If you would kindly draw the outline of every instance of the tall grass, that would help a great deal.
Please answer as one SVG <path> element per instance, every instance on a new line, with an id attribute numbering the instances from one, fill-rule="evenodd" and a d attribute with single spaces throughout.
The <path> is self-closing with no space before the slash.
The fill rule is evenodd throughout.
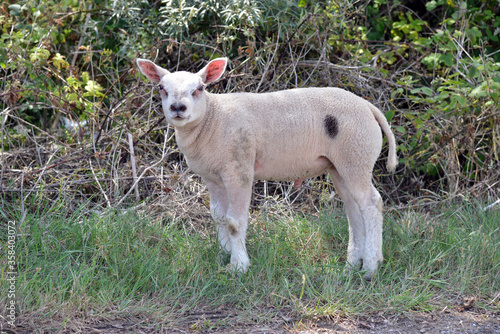
<path id="1" fill-rule="evenodd" d="M 384 247 L 385 261 L 374 281 L 366 282 L 361 277 L 362 273 L 344 274 L 348 236 L 346 219 L 340 210 L 325 209 L 316 217 L 287 211 L 268 214 L 254 212 L 248 234 L 248 248 L 252 263 L 248 274 L 235 275 L 225 268 L 228 258 L 218 250 L 212 223 L 196 224 L 160 219 L 136 212 L 111 211 L 99 214 L 87 213 L 84 206 L 71 212 L 63 202 L 56 202 L 42 211 L 27 213 L 23 220 L 21 210 L 13 207 L 8 213 L 18 224 L 17 256 L 18 262 L 17 292 L 19 297 L 17 304 L 19 317 L 62 323 L 77 318 L 148 317 L 149 321 L 166 324 L 178 323 L 194 310 L 233 310 L 245 321 L 257 316 L 262 322 L 285 311 L 296 319 L 318 315 L 356 315 L 374 313 L 400 313 L 456 307 L 466 297 L 475 297 L 475 307 L 500 310 L 499 299 L 494 297 L 500 292 L 500 218 L 498 212 L 483 212 L 478 205 L 456 206 L 439 213 L 401 212 L 396 211 L 385 214 Z"/>

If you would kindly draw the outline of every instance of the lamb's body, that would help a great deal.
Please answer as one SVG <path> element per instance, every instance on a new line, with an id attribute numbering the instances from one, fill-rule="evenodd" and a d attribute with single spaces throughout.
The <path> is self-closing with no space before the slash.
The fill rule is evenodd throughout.
<path id="1" fill-rule="evenodd" d="M 347 91 L 336 88 L 306 88 L 259 94 L 245 93 L 221 94 L 206 94 L 208 106 L 205 118 L 187 131 L 178 130 L 178 143 L 192 170 L 206 178 L 218 178 L 222 170 L 229 167 L 227 154 L 229 149 L 235 162 L 239 162 L 244 168 L 239 168 L 241 178 L 286 181 L 310 178 L 324 173 L 333 166 L 343 169 L 346 160 L 349 169 L 353 167 L 349 160 L 363 165 L 373 165 L 380 153 L 382 142 L 381 130 L 372 111 L 375 107 L 365 100 Z M 332 135 L 328 133 L 325 118 L 335 119 L 336 133 Z M 234 127 L 220 127 L 220 123 L 238 125 Z M 365 143 L 354 151 L 351 145 Z M 206 172 L 206 166 L 212 166 L 209 177 Z M 282 101 L 287 101 L 285 108 Z M 216 109 L 217 113 L 209 112 Z"/>
<path id="2" fill-rule="evenodd" d="M 159 82 L 164 91 L 162 95 L 163 107 L 168 120 L 175 127 L 178 146 L 185 156 L 191 169 L 203 178 L 210 193 L 210 207 L 213 218 L 218 223 L 219 241 L 222 247 L 231 253 L 231 264 L 235 269 L 245 271 L 250 264 L 245 247 L 245 238 L 253 179 L 287 181 L 296 180 L 296 184 L 300 184 L 301 180 L 319 175 L 328 170 L 338 192 L 344 202 L 349 221 L 350 240 L 348 250 L 348 260 L 352 265 L 363 263 L 363 268 L 369 271 L 367 278 L 371 277 L 382 260 L 382 201 L 371 180 L 373 167 L 380 153 L 382 145 L 382 129 L 388 138 L 389 148 L 388 168 L 393 169 L 396 165 L 395 142 L 394 137 L 383 114 L 369 102 L 353 94 L 339 88 L 306 88 L 259 94 L 244 93 L 224 94 L 211 94 L 200 91 L 199 80 L 203 83 L 214 81 L 222 74 L 220 60 L 215 60 L 197 74 L 178 72 L 171 74 L 149 62 L 140 59 L 139 64 L 144 73 L 152 80 Z"/>

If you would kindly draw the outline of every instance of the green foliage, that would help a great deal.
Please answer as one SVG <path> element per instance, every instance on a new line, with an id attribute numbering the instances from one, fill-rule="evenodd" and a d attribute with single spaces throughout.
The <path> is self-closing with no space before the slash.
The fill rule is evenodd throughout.
<path id="1" fill-rule="evenodd" d="M 477 194 L 492 191 L 486 184 L 497 184 L 500 150 L 500 133 L 498 117 L 500 100 L 500 19 L 496 0 L 473 1 L 435 0 L 426 2 L 381 0 L 360 2 L 350 0 L 326 1 L 169 0 L 59 1 L 24 0 L 0 7 L 0 48 L 7 51 L 0 53 L 0 109 L 10 111 L 2 116 L 2 146 L 10 149 L 28 143 L 14 136 L 23 136 L 15 127 L 21 125 L 36 134 L 47 134 L 65 144 L 91 141 L 92 132 L 71 135 L 58 129 L 61 116 L 74 120 L 87 120 L 94 129 L 122 132 L 122 127 L 139 129 L 140 125 L 130 123 L 143 116 L 149 119 L 151 111 L 131 119 L 134 109 L 143 104 L 129 95 L 137 79 L 133 59 L 139 56 L 150 58 L 171 69 L 197 70 L 208 58 L 227 56 L 231 59 L 229 79 L 213 88 L 217 91 L 266 91 L 305 86 L 339 86 L 352 91 L 374 102 L 386 112 L 398 139 L 401 165 L 397 178 L 409 196 L 421 195 L 421 188 L 453 195 L 462 190 L 474 188 Z M 92 149 L 109 151 L 112 144 Z M 68 138 L 79 135 L 79 140 Z"/>
<path id="2" fill-rule="evenodd" d="M 46 131 L 56 127 L 59 113 L 74 119 L 91 119 L 99 123 L 99 111 L 109 106 L 111 97 L 114 101 L 123 93 L 118 76 L 123 70 L 123 66 L 130 66 L 130 58 L 140 47 L 140 40 L 151 26 L 140 22 L 154 15 L 154 10 L 149 11 L 147 15 L 138 16 L 142 8 L 149 7 L 149 3 L 137 0 L 133 5 L 130 1 L 113 1 L 111 7 L 104 7 L 105 2 L 83 1 L 45 1 L 25 0 L 9 6 L 0 18 L 2 26 L 2 36 L 0 40 L 0 47 L 8 52 L 0 54 L 0 65 L 3 70 L 3 92 L 10 93 L 15 91 L 17 108 L 22 118 Z"/>
<path id="3" fill-rule="evenodd" d="M 500 32 L 495 1 L 485 2 L 480 7 L 472 2 L 436 1 L 427 2 L 425 8 L 408 9 L 404 4 L 385 1 L 377 1 L 367 8 L 368 19 L 377 23 L 366 37 L 370 40 L 386 38 L 398 47 L 394 50 L 389 51 L 389 56 L 379 58 L 387 72 L 399 87 L 392 92 L 391 98 L 395 100 L 395 107 L 402 111 L 396 131 L 403 141 L 399 148 L 403 156 L 401 161 L 413 171 L 418 171 L 427 176 L 438 175 L 448 181 L 450 194 L 462 189 L 457 185 L 468 185 L 486 179 L 498 165 L 499 151 L 499 139 L 498 114 L 500 102 L 500 53 L 494 52 L 500 48 L 498 36 Z M 400 68 L 405 63 L 412 63 L 412 67 Z M 374 19 L 385 12 L 389 15 Z"/>

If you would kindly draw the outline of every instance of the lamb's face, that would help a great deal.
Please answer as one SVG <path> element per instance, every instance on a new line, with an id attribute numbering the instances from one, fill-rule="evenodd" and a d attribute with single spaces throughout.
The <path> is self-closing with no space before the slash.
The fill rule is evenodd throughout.
<path id="1" fill-rule="evenodd" d="M 137 59 L 138 66 L 144 75 L 157 84 L 162 100 L 162 105 L 165 116 L 168 122 L 173 126 L 179 128 L 200 120 L 206 112 L 206 94 L 204 90 L 205 85 L 216 81 L 221 77 L 225 70 L 227 62 L 227 58 L 218 58 L 213 60 L 197 73 L 193 73 L 181 71 L 172 73 L 148 60 L 142 59 Z"/>
<path id="2" fill-rule="evenodd" d="M 201 119 L 206 110 L 206 98 L 204 89 L 205 85 L 199 75 L 187 72 L 177 72 L 164 75 L 160 80 L 158 84 L 158 88 L 161 96 L 163 111 L 169 124 L 175 127 L 181 127 Z"/>

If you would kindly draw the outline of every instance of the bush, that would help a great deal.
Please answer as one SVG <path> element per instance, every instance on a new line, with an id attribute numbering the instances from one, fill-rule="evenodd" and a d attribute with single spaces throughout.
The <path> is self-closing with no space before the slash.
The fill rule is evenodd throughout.
<path id="1" fill-rule="evenodd" d="M 496 1 L 430 1 L 426 2 L 377 0 L 372 2 L 332 1 L 216 1 L 181 0 L 49 1 L 24 0 L 0 6 L 1 38 L 0 71 L 2 168 L 1 186 L 12 195 L 24 188 L 79 198 L 93 197 L 96 203 L 120 204 L 136 182 L 144 199 L 168 193 L 170 200 L 200 188 L 195 178 L 188 178 L 172 138 L 161 121 L 159 106 L 133 65 L 134 58 L 140 56 L 153 59 L 169 69 L 196 70 L 209 58 L 227 56 L 232 60 L 229 74 L 211 89 L 220 92 L 245 91 L 259 92 L 306 86 L 339 86 L 365 97 L 385 111 L 399 142 L 400 167 L 396 175 L 389 177 L 380 163 L 375 174 L 383 192 L 393 200 L 405 202 L 424 196 L 435 198 L 465 194 L 483 196 L 497 193 L 499 172 L 500 18 Z M 139 172 L 135 176 L 129 163 L 130 147 L 127 133 L 132 135 Z M 323 177 L 311 183 L 323 193 Z M 160 156 L 167 165 L 165 172 L 160 166 Z M 288 191 L 277 185 L 278 194 Z M 315 202 L 324 197 L 315 195 Z M 170 191 L 176 187 L 175 197 Z"/>

